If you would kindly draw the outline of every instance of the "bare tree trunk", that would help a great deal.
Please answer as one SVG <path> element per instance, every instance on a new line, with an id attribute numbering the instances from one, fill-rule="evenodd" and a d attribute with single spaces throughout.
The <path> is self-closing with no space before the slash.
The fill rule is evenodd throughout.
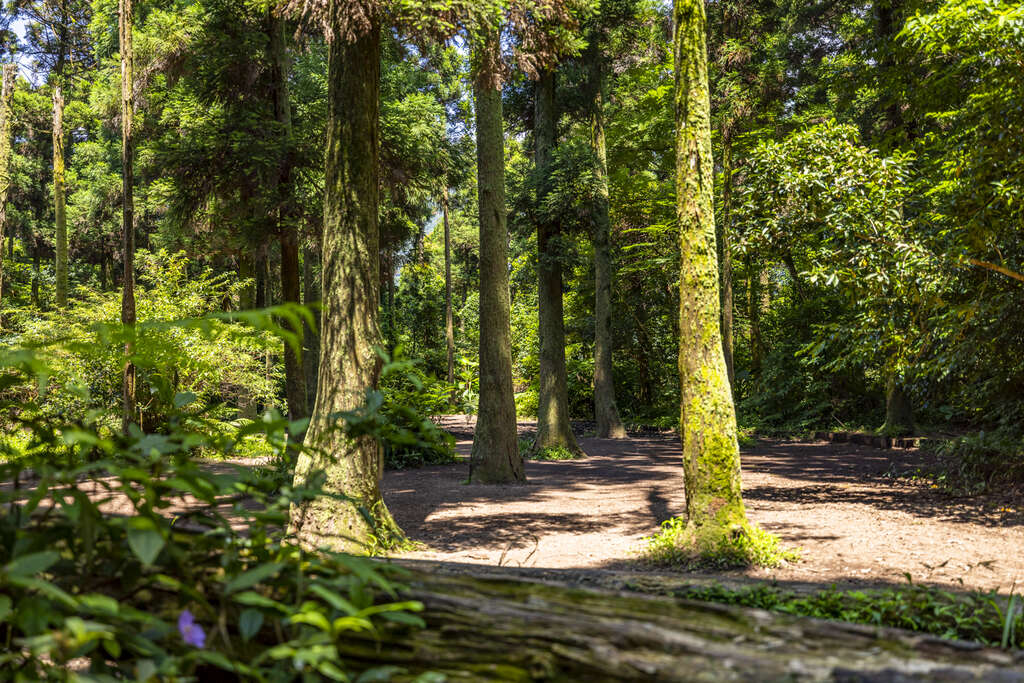
<path id="1" fill-rule="evenodd" d="M 595 173 L 600 191 L 594 211 L 592 239 L 593 243 L 595 276 L 595 344 L 594 389 L 596 430 L 598 438 L 625 438 L 626 434 L 616 403 L 613 374 L 611 290 L 612 276 L 607 161 L 603 113 L 603 69 L 598 39 L 593 36 L 588 53 L 588 87 L 590 91 L 591 123 L 591 143 L 595 158 Z"/>
<path id="2" fill-rule="evenodd" d="M 270 58 L 273 74 L 274 102 L 275 118 L 284 131 L 281 165 L 276 185 L 277 199 L 277 228 L 281 253 L 281 265 L 280 270 L 283 303 L 301 304 L 301 298 L 298 230 L 291 204 L 292 180 L 290 153 L 292 130 L 292 119 L 289 99 L 288 76 L 289 65 L 286 50 L 285 22 L 276 12 L 268 11 L 268 25 Z M 295 335 L 294 345 L 285 342 L 283 352 L 284 356 L 286 401 L 289 419 L 293 421 L 309 416 L 305 378 L 301 354 L 304 336 L 304 327 L 302 323 L 282 320 L 283 327 Z"/>
<path id="3" fill-rule="evenodd" d="M 563 448 L 575 453 L 581 452 L 572 431 L 568 406 L 563 309 L 563 289 L 560 244 L 560 226 L 542 217 L 537 225 L 538 261 L 538 303 L 540 351 L 539 356 L 539 393 L 538 430 L 534 447 L 538 452 L 550 448 Z M 537 194 L 538 204 L 542 204 L 551 190 L 550 166 L 557 137 L 557 113 L 555 109 L 555 73 L 550 70 L 543 70 L 536 84 L 534 125 L 535 164 L 539 179 Z"/>
<path id="4" fill-rule="evenodd" d="M 239 279 L 248 282 L 239 292 L 239 304 L 240 310 L 249 310 L 255 307 L 255 286 L 253 281 L 254 275 L 254 269 L 253 258 L 250 252 L 246 250 L 242 250 L 237 254 L 238 273 Z"/>
<path id="5" fill-rule="evenodd" d="M 722 344 L 713 205 L 714 170 L 711 157 L 710 108 L 704 0 L 674 0 L 675 35 L 674 39 L 675 81 L 677 218 L 680 228 L 680 350 L 681 424 L 687 521 L 689 526 L 701 529 L 700 537 L 712 544 L 735 529 L 748 527 L 740 487 L 740 463 L 735 413 Z"/>
<path id="6" fill-rule="evenodd" d="M 722 192 L 723 212 L 722 219 L 718 223 L 718 252 L 720 287 L 721 329 L 724 355 L 730 386 L 735 388 L 734 353 L 733 279 L 730 234 L 732 227 L 732 172 L 731 125 L 726 123 L 722 127 L 722 161 L 723 175 Z"/>
<path id="7" fill-rule="evenodd" d="M 41 249 L 38 236 L 32 235 L 32 248 L 33 272 L 31 286 L 31 302 L 34 308 L 40 308 L 39 286 L 41 263 Z"/>
<path id="8" fill-rule="evenodd" d="M 57 307 L 62 309 L 67 307 L 68 297 L 68 241 L 66 211 L 66 200 L 64 130 L 63 124 L 64 102 L 62 87 L 59 82 L 53 89 L 53 176 L 55 229 L 55 290 Z"/>
<path id="9" fill-rule="evenodd" d="M 452 299 L 451 255 L 450 238 L 449 201 L 449 193 L 446 179 L 442 194 L 442 203 L 444 238 L 445 280 L 445 307 L 447 362 L 447 381 L 449 385 L 454 384 L 454 354 L 455 350 Z"/>
<path id="10" fill-rule="evenodd" d="M 315 326 L 306 325 L 304 332 L 304 345 L 303 364 L 306 383 L 307 399 L 307 408 L 312 411 L 316 396 L 320 350 L 319 340 L 321 315 L 319 306 L 321 298 L 317 275 L 314 269 L 314 263 L 318 262 L 317 256 L 318 252 L 304 245 L 303 250 L 303 302 L 310 310 L 316 322 Z"/>
<path id="11" fill-rule="evenodd" d="M 478 417 L 470 461 L 470 482 L 492 484 L 525 482 L 525 474 L 522 456 L 519 452 L 512 378 L 510 311 L 510 297 L 508 277 L 508 234 L 506 220 L 504 177 L 504 147 L 501 92 L 494 75 L 484 69 L 474 76 L 473 90 L 476 109 L 479 210 L 480 230 L 479 363 L 480 383 Z M 500 59 L 500 36 L 496 30 L 486 36 L 480 63 L 497 64 Z"/>
<path id="12" fill-rule="evenodd" d="M 135 245 L 134 222 L 134 148 L 133 129 L 134 107 L 133 84 L 133 0 L 119 0 L 119 24 L 121 63 L 122 164 L 122 188 L 123 196 L 122 217 L 123 271 L 121 322 L 127 328 L 132 328 L 136 322 L 136 305 L 134 289 L 134 267 Z M 127 341 L 124 348 L 125 360 L 123 372 L 122 401 L 122 431 L 127 435 L 136 407 L 136 369 L 131 359 L 135 345 L 131 341 Z"/>
<path id="13" fill-rule="evenodd" d="M 3 65 L 2 72 L 2 89 L 0 89 L 0 250 L 4 245 L 4 237 L 7 227 L 7 208 L 10 195 L 12 150 L 11 127 L 12 111 L 11 104 L 17 71 L 17 64 L 9 63 Z M 4 285 L 3 258 L 0 254 L 0 330 L 3 325 L 2 313 Z M 13 260 L 13 248 L 9 257 Z M 13 236 L 9 243 L 13 247 Z"/>
<path id="14" fill-rule="evenodd" d="M 387 547 L 402 539 L 402 534 L 383 501 L 380 488 L 383 466 L 381 449 L 371 435 L 353 439 L 337 429 L 335 415 L 361 407 L 378 382 L 382 362 L 375 349 L 381 341 L 378 319 L 380 276 L 378 206 L 379 107 L 381 39 L 379 19 L 374 15 L 369 29 L 349 42 L 341 33 L 343 7 L 331 3 L 328 20 L 336 33 L 328 48 L 328 111 L 322 263 L 323 303 L 321 353 L 317 398 L 305 442 L 312 448 L 298 458 L 294 480 L 297 487 L 305 486 L 318 471 L 324 473 L 323 490 L 328 494 L 293 508 L 291 526 L 305 544 L 361 552 Z"/>

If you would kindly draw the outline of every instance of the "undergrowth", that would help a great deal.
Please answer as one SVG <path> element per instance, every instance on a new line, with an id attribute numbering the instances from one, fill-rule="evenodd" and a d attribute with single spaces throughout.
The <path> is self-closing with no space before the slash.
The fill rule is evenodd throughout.
<path id="1" fill-rule="evenodd" d="M 945 441 L 925 441 L 921 447 L 938 456 L 938 463 L 922 473 L 943 491 L 955 495 L 975 495 L 1024 486 L 1024 439 L 1017 435 L 998 431 L 994 432 L 981 432 Z"/>
<path id="2" fill-rule="evenodd" d="M 777 537 L 752 524 L 725 530 L 709 525 L 699 528 L 688 525 L 685 519 L 676 517 L 663 522 L 658 533 L 646 539 L 647 545 L 644 557 L 650 564 L 688 569 L 717 569 L 747 567 L 776 567 L 786 563 L 799 561 L 799 549 L 784 548 Z"/>
<path id="3" fill-rule="evenodd" d="M 1024 606 L 1017 595 L 1006 600 L 994 592 L 954 593 L 931 587 L 909 583 L 902 587 L 865 591 L 840 591 L 836 587 L 804 596 L 772 586 L 760 586 L 737 590 L 717 586 L 697 588 L 674 592 L 675 597 L 757 608 L 803 616 L 911 630 L 945 638 L 974 641 L 990 646 L 1024 647 Z"/>

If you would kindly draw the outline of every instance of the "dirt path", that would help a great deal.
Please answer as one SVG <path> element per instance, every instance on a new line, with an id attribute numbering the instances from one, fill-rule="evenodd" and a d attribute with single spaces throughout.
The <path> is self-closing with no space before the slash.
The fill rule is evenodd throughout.
<path id="1" fill-rule="evenodd" d="M 1016 504 L 997 500 L 951 500 L 924 486 L 898 486 L 882 476 L 892 467 L 910 468 L 923 457 L 909 451 L 883 451 L 856 445 L 767 441 L 743 452 L 744 494 L 750 519 L 779 535 L 786 544 L 803 547 L 803 561 L 779 569 L 742 572 L 752 577 L 818 583 L 902 583 L 906 571 L 917 581 L 1008 591 L 1015 582 L 1024 584 L 1024 512 Z M 527 466 L 528 485 L 492 487 L 463 484 L 468 472 L 464 464 L 385 473 L 384 498 L 400 525 L 423 548 L 402 557 L 498 565 L 557 568 L 635 568 L 643 537 L 655 532 L 660 521 L 683 512 L 682 474 L 676 437 L 640 434 L 624 441 L 580 439 L 588 458 L 565 462 L 530 462 Z M 473 427 L 461 420 L 445 423 L 458 437 L 458 453 L 468 457 Z M 523 434 L 533 429 L 531 423 L 520 423 Z"/>

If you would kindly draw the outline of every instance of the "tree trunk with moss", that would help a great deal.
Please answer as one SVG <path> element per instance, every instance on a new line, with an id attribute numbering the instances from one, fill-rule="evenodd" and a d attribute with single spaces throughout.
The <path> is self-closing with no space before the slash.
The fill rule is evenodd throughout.
<path id="1" fill-rule="evenodd" d="M 557 137 L 557 114 L 555 110 L 555 73 L 550 70 L 543 70 L 536 84 L 534 125 L 535 163 L 538 179 L 537 202 L 541 206 L 537 229 L 538 256 L 539 386 L 538 429 L 534 447 L 538 452 L 551 448 L 565 449 L 575 453 L 580 452 L 571 427 L 568 403 L 563 310 L 563 291 L 560 234 L 560 225 L 544 217 L 543 205 L 552 187 L 551 168 L 552 156 Z"/>
<path id="2" fill-rule="evenodd" d="M 349 42 L 339 33 L 341 8 L 332 3 L 330 20 L 337 32 L 328 47 L 328 113 L 325 176 L 325 215 L 322 260 L 323 310 L 321 336 L 321 357 L 317 397 L 305 442 L 316 454 L 304 453 L 297 462 L 294 484 L 301 487 L 309 483 L 317 471 L 324 473 L 323 489 L 326 493 L 347 496 L 348 502 L 324 495 L 293 509 L 291 526 L 304 544 L 358 552 L 371 552 L 403 538 L 381 497 L 382 451 L 372 436 L 353 439 L 340 431 L 333 415 L 359 408 L 377 384 L 382 363 L 375 347 L 382 343 L 378 325 L 379 275 L 378 175 L 381 36 L 378 20 L 362 35 Z"/>
<path id="3" fill-rule="evenodd" d="M 136 324 L 136 305 L 134 287 L 135 236 L 134 215 L 134 142 L 133 134 L 134 100 L 133 88 L 134 84 L 132 31 L 133 27 L 133 0 L 119 0 L 119 31 L 121 66 L 122 167 L 122 230 L 123 266 L 121 321 L 124 326 L 131 327 Z M 125 361 L 122 380 L 122 430 L 126 435 L 136 410 L 136 369 L 131 359 L 134 349 L 133 343 L 129 340 L 124 347 Z"/>
<path id="4" fill-rule="evenodd" d="M 478 416 L 470 462 L 470 482 L 487 484 L 520 483 L 525 481 L 523 458 L 519 452 L 512 378 L 510 298 L 508 275 L 508 234 L 506 220 L 504 177 L 504 148 L 501 91 L 496 75 L 483 65 L 474 76 L 473 91 L 476 110 L 479 220 L 480 224 L 479 290 L 479 397 Z M 487 35 L 477 60 L 481 65 L 500 64 L 500 36 L 496 30 Z"/>
<path id="5" fill-rule="evenodd" d="M 426 672 L 461 681 L 844 681 L 850 682 L 1023 680 L 1024 655 L 894 629 L 820 620 L 735 606 L 626 592 L 636 581 L 635 575 L 622 587 L 594 590 L 606 576 L 522 578 L 539 572 L 477 567 L 462 573 L 427 563 L 402 576 L 400 599 L 419 601 L 423 606 L 424 630 L 395 625 L 372 632 L 352 634 L 337 642 L 343 657 L 356 669 L 393 665 L 401 668 L 390 680 L 410 682 Z"/>
<path id="6" fill-rule="evenodd" d="M 734 362 L 733 301 L 733 280 L 730 238 L 732 215 L 732 153 L 731 144 L 732 130 L 729 122 L 722 125 L 722 217 L 718 223 L 718 251 L 720 287 L 721 329 L 723 350 L 730 386 L 733 387 L 735 382 Z"/>
<path id="7" fill-rule="evenodd" d="M 58 308 L 66 308 L 68 299 L 68 242 L 66 208 L 65 153 L 65 141 L 63 121 L 64 103 L 62 87 L 59 82 L 54 88 L 53 95 L 53 176 L 55 235 L 55 295 Z"/>
<path id="8" fill-rule="evenodd" d="M 7 63 L 2 66 L 2 89 L 0 89 L 0 249 L 4 244 L 4 236 L 7 230 L 8 216 L 7 208 L 10 196 L 12 149 L 11 127 L 12 109 L 11 105 L 17 73 L 17 64 Z M 0 254 L 0 328 L 2 328 L 2 305 L 4 294 L 4 283 L 3 258 Z"/>
<path id="9" fill-rule="evenodd" d="M 307 399 L 307 410 L 311 409 L 315 401 L 318 378 L 320 349 L 319 338 L 320 322 L 321 318 L 319 305 L 321 300 L 320 289 L 315 266 L 318 262 L 318 252 L 305 245 L 302 250 L 303 276 L 303 303 L 310 311 L 316 324 L 311 326 L 307 323 L 304 327 L 303 357 L 302 357 Z"/>
<path id="10" fill-rule="evenodd" d="M 450 239 L 449 192 L 446 179 L 442 194 L 442 204 L 444 239 L 445 294 L 446 353 L 447 359 L 447 381 L 449 385 L 453 385 L 455 380 L 454 371 L 454 356 L 455 350 L 452 299 L 451 252 Z"/>
<path id="11" fill-rule="evenodd" d="M 611 287 L 612 289 L 612 267 L 610 233 L 609 196 L 606 143 L 603 113 L 603 96 L 604 72 L 599 37 L 592 32 L 586 58 L 588 64 L 587 87 L 589 94 L 591 147 L 595 162 L 594 170 L 597 187 L 592 223 L 592 240 L 594 256 L 595 290 L 594 401 L 597 438 L 626 438 L 626 432 L 617 407 L 613 376 Z"/>
<path id="12" fill-rule="evenodd" d="M 740 465 L 735 412 L 723 351 L 720 324 L 720 306 L 713 201 L 714 170 L 711 157 L 710 108 L 705 27 L 705 8 L 703 0 L 674 0 L 675 35 L 674 40 L 675 83 L 677 216 L 680 232 L 680 346 L 681 430 L 688 525 L 709 540 L 748 527 L 740 487 Z"/>

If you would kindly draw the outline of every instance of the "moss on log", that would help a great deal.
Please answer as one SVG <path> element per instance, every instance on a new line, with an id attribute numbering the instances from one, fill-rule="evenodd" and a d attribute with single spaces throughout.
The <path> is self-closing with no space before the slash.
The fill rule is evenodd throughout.
<path id="1" fill-rule="evenodd" d="M 429 670 L 442 674 L 450 681 L 498 680 L 519 681 L 911 681 L 1024 680 L 1024 655 L 898 630 L 824 621 L 716 604 L 586 588 L 555 582 L 504 576 L 482 567 L 483 576 L 412 569 L 402 596 L 423 602 L 427 630 L 412 630 L 398 626 L 375 637 L 351 640 L 343 647 L 353 665 L 396 665 L 408 671 L 394 680 L 409 680 Z"/>

